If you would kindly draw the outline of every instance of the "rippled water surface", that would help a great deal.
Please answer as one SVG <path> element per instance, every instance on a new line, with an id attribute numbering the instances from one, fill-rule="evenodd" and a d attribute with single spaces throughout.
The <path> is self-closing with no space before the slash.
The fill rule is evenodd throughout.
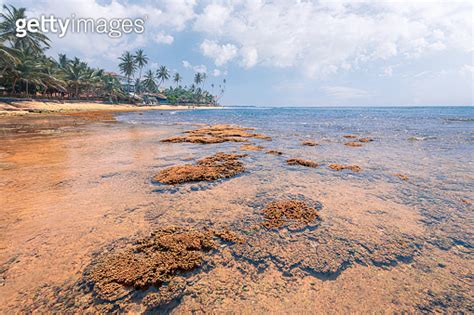
<path id="1" fill-rule="evenodd" d="M 472 265 L 474 180 L 474 109 L 470 107 L 454 108 L 314 108 L 231 108 L 216 110 L 135 112 L 116 114 L 116 120 L 85 121 L 67 116 L 45 116 L 41 118 L 0 118 L 0 310 L 4 312 L 39 311 L 207 312 L 211 311 L 292 313 L 297 312 L 474 311 L 471 294 L 473 275 Z M 167 283 L 139 289 L 128 287 L 118 298 L 105 301 L 97 297 L 88 274 L 107 252 L 113 253 L 152 233 L 172 226 L 196 230 L 225 227 L 243 237 L 244 243 L 225 243 L 204 254 L 202 264 L 190 272 L 180 272 Z M 244 153 L 245 172 L 225 180 L 168 185 L 152 183 L 153 175 L 168 167 L 192 163 L 217 152 Z M 215 124 L 232 124 L 255 129 L 273 140 L 249 139 L 249 143 L 263 147 L 261 151 L 243 151 L 242 143 L 228 142 L 214 144 L 164 143 L 162 139 L 182 135 L 185 131 Z M 319 220 L 302 227 L 261 228 L 263 209 L 275 200 L 300 200 L 316 206 Z M 161 297 L 176 281 L 180 287 L 166 302 L 150 303 L 152 296 Z M 285 161 L 291 158 L 300 158 L 316 162 L 319 167 L 290 166 Z M 335 164 L 360 166 L 361 172 L 331 170 L 328 165 Z M 362 138 L 374 140 L 355 148 L 344 144 Z M 317 141 L 317 146 L 302 146 L 303 141 Z M 266 154 L 267 149 L 281 151 L 282 155 Z"/>

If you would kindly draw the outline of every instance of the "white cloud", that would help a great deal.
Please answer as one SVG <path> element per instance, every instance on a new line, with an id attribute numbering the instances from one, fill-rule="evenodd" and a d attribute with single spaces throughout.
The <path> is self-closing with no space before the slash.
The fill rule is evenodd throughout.
<path id="1" fill-rule="evenodd" d="M 471 75 L 471 79 L 474 74 L 474 65 L 470 64 L 465 64 L 460 68 L 459 73 L 465 75 L 463 74 Z"/>
<path id="2" fill-rule="evenodd" d="M 190 62 L 186 60 L 183 60 L 182 63 L 184 68 L 188 69 L 192 68 L 192 66 Z"/>
<path id="3" fill-rule="evenodd" d="M 389 67 L 385 67 L 384 71 L 384 75 L 390 77 L 393 75 L 393 66 L 387 66 Z"/>
<path id="4" fill-rule="evenodd" d="M 228 74 L 226 70 L 222 70 L 215 68 L 212 72 L 212 76 L 217 77 L 222 76 L 226 76 Z"/>
<path id="5" fill-rule="evenodd" d="M 193 65 L 188 61 L 183 59 L 182 64 L 185 69 L 189 69 L 192 70 L 197 73 L 207 73 L 207 68 L 206 66 L 201 64 L 202 65 Z"/>
<path id="6" fill-rule="evenodd" d="M 250 68 L 256 65 L 258 60 L 258 54 L 257 50 L 253 47 L 244 47 L 240 50 L 240 54 L 242 57 L 241 65 L 245 68 Z"/>
<path id="7" fill-rule="evenodd" d="M 337 99 L 345 100 L 359 98 L 367 98 L 373 96 L 373 93 L 371 93 L 365 90 L 361 89 L 354 88 L 342 86 L 325 86 L 321 88 L 326 94 Z"/>
<path id="8" fill-rule="evenodd" d="M 167 44 L 169 45 L 173 43 L 174 39 L 174 37 L 170 35 L 166 34 L 163 32 L 159 32 L 155 37 L 154 39 L 156 43 L 160 43 Z"/>
<path id="9" fill-rule="evenodd" d="M 44 14 L 48 15 L 52 14 L 57 17 L 68 18 L 73 14 L 78 18 L 84 17 L 89 18 L 147 18 L 145 24 L 145 33 L 141 35 L 126 35 L 116 39 L 112 39 L 105 35 L 91 34 L 75 34 L 69 33 L 61 39 L 56 36 L 50 36 L 52 43 L 52 49 L 48 52 L 53 56 L 65 52 L 72 56 L 78 56 L 85 59 L 101 61 L 106 64 L 113 64 L 120 53 L 126 50 L 133 50 L 145 46 L 150 40 L 159 41 L 163 43 L 170 43 L 173 39 L 171 35 L 165 35 L 164 30 L 173 31 L 182 31 L 190 21 L 195 18 L 194 8 L 196 4 L 196 0 L 161 0 L 150 2 L 139 2 L 112 0 L 106 3 L 99 3 L 95 0 L 73 0 L 69 1 L 57 0 L 32 1 L 20 0 L 13 0 L 12 4 L 18 7 L 22 6 L 27 8 L 27 15 L 31 17 Z M 163 33 L 156 36 L 158 29 Z"/>
<path id="10" fill-rule="evenodd" d="M 216 66 L 221 66 L 225 64 L 237 56 L 237 49 L 235 45 L 229 44 L 225 44 L 221 45 L 215 41 L 205 39 L 200 46 L 201 51 L 204 55 L 213 59 Z"/>
<path id="11" fill-rule="evenodd" d="M 206 31 L 210 29 L 215 30 L 218 32 L 224 25 L 231 12 L 231 8 L 227 6 L 212 3 L 206 6 L 201 14 L 197 18 L 194 25 L 194 29 L 198 31 Z"/>
<path id="12" fill-rule="evenodd" d="M 213 3 L 208 5 L 197 16 L 194 29 L 212 35 L 213 40 L 205 41 L 200 47 L 204 55 L 215 60 L 216 64 L 223 64 L 237 57 L 241 67 L 250 68 L 258 64 L 274 67 L 299 68 L 310 76 L 324 76 L 343 70 L 360 68 L 373 61 L 395 58 L 419 58 L 434 51 L 445 50 L 465 52 L 473 51 L 472 16 L 473 4 L 467 1 L 413 1 L 409 2 L 377 1 L 292 1 L 275 0 L 270 2 L 258 1 L 238 1 L 217 5 Z M 220 12 L 223 20 L 218 20 L 219 15 L 210 16 L 211 12 Z M 226 42 L 227 52 L 218 42 Z M 235 49 L 240 53 L 236 56 Z"/>

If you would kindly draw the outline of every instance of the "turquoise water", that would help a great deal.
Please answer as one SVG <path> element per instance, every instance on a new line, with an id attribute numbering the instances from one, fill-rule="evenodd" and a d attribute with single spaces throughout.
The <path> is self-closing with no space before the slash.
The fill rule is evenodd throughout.
<path id="1" fill-rule="evenodd" d="M 167 129 L 170 136 L 179 135 L 182 131 L 198 128 L 192 124 L 232 124 L 257 128 L 258 132 L 271 136 L 273 141 L 253 141 L 267 149 L 274 149 L 284 152 L 278 163 L 265 157 L 265 152 L 253 152 L 251 158 L 257 163 L 252 163 L 250 171 L 265 180 L 272 181 L 273 177 L 283 176 L 293 169 L 284 162 L 286 158 L 299 157 L 315 161 L 326 167 L 329 163 L 356 164 L 362 167 L 363 172 L 356 174 L 329 172 L 324 168 L 309 170 L 303 174 L 319 174 L 324 180 L 339 179 L 357 179 L 368 187 L 382 183 L 399 184 L 392 174 L 400 173 L 410 177 L 409 184 L 400 187 L 397 195 L 384 196 L 380 198 L 394 199 L 399 203 L 415 207 L 427 217 L 426 222 L 431 223 L 444 219 L 451 219 L 452 215 L 447 213 L 459 207 L 459 199 L 472 200 L 474 188 L 474 107 L 424 107 L 400 108 L 250 108 L 225 108 L 220 110 L 168 111 L 152 111 L 141 113 L 128 113 L 119 115 L 118 120 L 131 124 L 147 125 L 151 128 Z M 214 151 L 239 150 L 240 144 L 225 143 L 207 146 L 192 144 L 171 144 L 171 147 L 183 145 L 194 150 L 196 157 L 203 157 Z M 369 137 L 375 140 L 359 148 L 351 148 L 343 145 L 350 140 L 343 138 L 347 134 L 353 134 L 359 137 Z M 314 147 L 307 147 L 300 145 L 303 140 L 313 140 L 321 145 Z M 264 175 L 269 169 L 272 173 L 264 179 Z M 472 237 L 465 235 L 463 241 Z"/>
<path id="2" fill-rule="evenodd" d="M 236 124 L 242 126 L 258 128 L 259 132 L 272 136 L 274 140 L 266 147 L 284 150 L 297 150 L 300 146 L 300 140 L 315 140 L 321 144 L 312 156 L 324 160 L 335 158 L 342 158 L 347 160 L 368 161 L 369 157 L 373 167 L 389 166 L 396 168 L 419 170 L 421 175 L 425 173 L 431 174 L 430 167 L 436 169 L 435 177 L 440 178 L 451 177 L 459 172 L 472 177 L 474 149 L 474 107 L 425 107 L 403 108 L 252 108 L 227 108 L 219 110 L 169 111 L 162 112 L 152 111 L 141 113 L 129 113 L 119 115 L 118 120 L 134 124 L 158 126 L 172 130 L 187 130 L 193 127 L 186 124 Z M 368 145 L 363 148 L 348 150 L 338 145 L 346 140 L 341 137 L 345 134 L 352 134 L 375 139 L 374 145 Z M 472 188 L 472 182 L 462 181 L 461 186 L 466 185 Z"/>

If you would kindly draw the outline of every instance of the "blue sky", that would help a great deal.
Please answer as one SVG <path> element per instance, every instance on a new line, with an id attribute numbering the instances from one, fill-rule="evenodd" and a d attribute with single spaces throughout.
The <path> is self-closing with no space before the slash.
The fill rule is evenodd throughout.
<path id="1" fill-rule="evenodd" d="M 195 71 L 206 71 L 208 75 L 207 86 L 227 80 L 226 91 L 222 101 L 225 105 L 291 106 L 342 106 L 473 105 L 474 99 L 473 3 L 469 1 L 362 1 L 308 1 L 272 0 L 199 1 L 189 0 L 130 1 L 112 0 L 16 0 L 2 2 L 27 7 L 29 16 L 44 14 L 67 17 L 74 13 L 78 17 L 133 18 L 147 16 L 146 31 L 141 35 L 128 35 L 116 40 L 103 35 L 69 34 L 61 39 L 52 34 L 53 46 L 49 53 L 56 56 L 60 51 L 87 60 L 91 65 L 117 71 L 117 58 L 123 51 L 143 48 L 150 59 L 149 67 L 154 69 L 163 64 L 185 76 L 184 83 L 190 83 Z"/>

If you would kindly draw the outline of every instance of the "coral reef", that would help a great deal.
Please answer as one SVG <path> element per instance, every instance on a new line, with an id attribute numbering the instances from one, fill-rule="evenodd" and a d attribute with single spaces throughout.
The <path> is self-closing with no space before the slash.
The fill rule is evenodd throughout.
<path id="1" fill-rule="evenodd" d="M 87 281 L 91 283 L 93 292 L 101 299 L 107 301 L 113 301 L 129 294 L 131 290 L 146 289 L 152 286 L 159 288 L 165 283 L 171 282 L 164 289 L 146 298 L 145 304 L 156 306 L 161 305 L 179 297 L 180 293 L 183 289 L 183 284 L 176 280 L 176 276 L 180 275 L 184 272 L 188 272 L 202 265 L 205 253 L 219 247 L 218 240 L 235 243 L 245 241 L 241 237 L 226 229 L 221 231 L 212 229 L 198 230 L 171 227 L 154 232 L 148 237 L 138 239 L 128 248 L 101 256 L 98 260 L 86 274 Z"/>
<path id="2" fill-rule="evenodd" d="M 302 144 L 304 146 L 318 146 L 319 144 L 317 142 L 308 140 L 307 141 L 303 141 Z"/>
<path id="3" fill-rule="evenodd" d="M 227 125 L 215 125 L 207 127 L 188 131 L 186 131 L 184 136 L 177 136 L 161 140 L 162 142 L 181 143 L 185 142 L 203 144 L 211 144 L 227 142 L 247 142 L 249 138 L 260 139 L 270 141 L 271 137 L 261 134 L 248 132 L 254 128 L 245 128 L 237 126 Z"/>
<path id="4" fill-rule="evenodd" d="M 359 172 L 362 170 L 361 167 L 360 167 L 356 165 L 348 165 L 334 164 L 330 164 L 329 167 L 330 168 L 333 170 L 337 171 L 346 170 L 346 169 L 350 170 L 354 172 Z"/>
<path id="5" fill-rule="evenodd" d="M 264 219 L 263 226 L 270 229 L 274 228 L 278 228 L 286 224 L 291 224 L 297 226 L 303 226 L 312 222 L 318 218 L 318 215 L 315 208 L 313 208 L 303 201 L 297 200 L 279 200 L 270 203 L 263 211 Z"/>
<path id="6" fill-rule="evenodd" d="M 404 181 L 406 181 L 410 178 L 409 177 L 405 175 L 400 173 L 397 173 L 392 175 L 395 176 L 399 178 Z"/>
<path id="7" fill-rule="evenodd" d="M 270 150 L 266 151 L 267 154 L 278 155 L 282 155 L 283 153 L 283 152 L 276 150 Z"/>
<path id="8" fill-rule="evenodd" d="M 245 171 L 243 163 L 239 159 L 247 155 L 231 154 L 227 154 L 219 152 L 212 156 L 199 160 L 195 165 L 187 164 L 184 165 L 171 167 L 163 170 L 153 177 L 154 182 L 173 185 L 187 182 L 206 181 L 214 181 L 220 179 L 232 177 Z"/>
<path id="9" fill-rule="evenodd" d="M 245 144 L 240 147 L 241 150 L 248 151 L 261 151 L 265 148 L 264 147 L 250 144 Z"/>
<path id="10" fill-rule="evenodd" d="M 287 160 L 287 164 L 290 165 L 299 165 L 314 168 L 318 167 L 320 165 L 317 163 L 312 161 L 306 160 L 299 158 L 292 158 Z"/>
<path id="11" fill-rule="evenodd" d="M 358 142 L 346 142 L 345 145 L 351 147 L 362 147 L 362 144 Z"/>

